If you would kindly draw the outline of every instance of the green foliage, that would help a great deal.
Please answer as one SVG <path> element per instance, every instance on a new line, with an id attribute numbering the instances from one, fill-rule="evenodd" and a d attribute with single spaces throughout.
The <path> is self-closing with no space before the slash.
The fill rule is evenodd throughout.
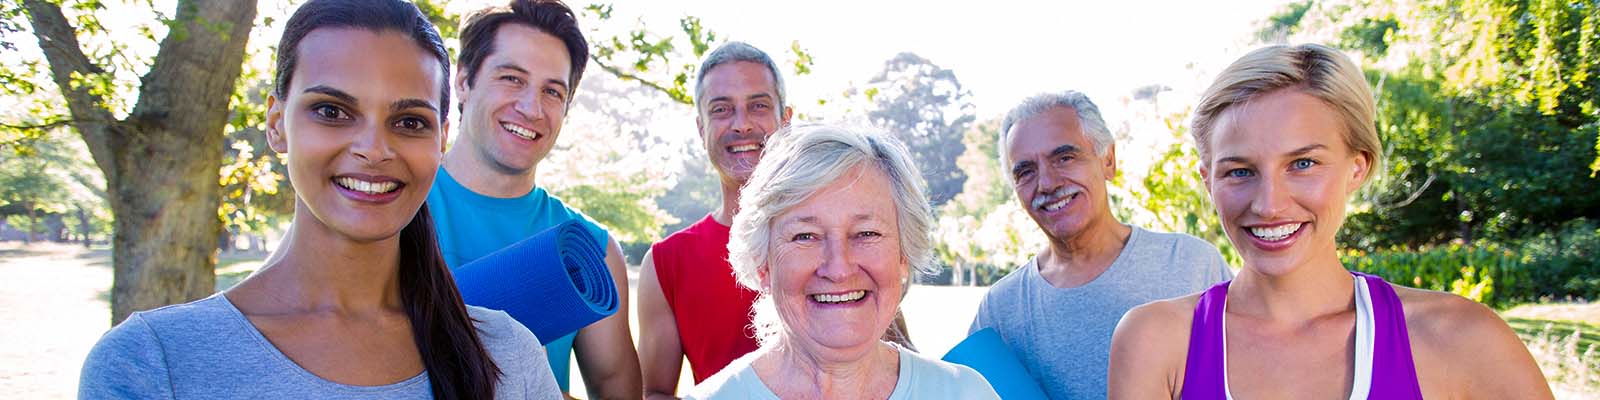
<path id="1" fill-rule="evenodd" d="M 640 21 L 621 34 L 603 34 L 601 28 L 614 23 L 615 9 L 611 4 L 590 4 L 582 9 L 583 16 L 591 18 L 593 22 L 585 21 L 591 33 L 591 61 L 613 76 L 657 90 L 680 104 L 693 105 L 693 89 L 690 85 L 697 72 L 698 62 L 716 45 L 724 39 L 703 24 L 699 17 L 685 16 L 679 19 L 678 31 L 664 34 L 651 31 Z M 794 58 L 792 63 L 794 75 L 809 74 L 815 60 L 796 40 L 788 49 Z M 678 43 L 688 43 L 687 52 L 679 48 Z"/>
<path id="2" fill-rule="evenodd" d="M 653 241 L 662 237 L 662 222 L 675 222 L 656 207 L 653 200 L 664 192 L 659 187 L 640 191 L 639 187 L 647 187 L 649 176 L 642 174 L 604 179 L 595 184 L 583 184 L 566 187 L 553 192 L 563 199 L 568 206 L 581 211 L 606 227 L 618 242 L 630 242 Z"/>
<path id="3" fill-rule="evenodd" d="M 1141 190 L 1133 191 L 1137 205 L 1151 211 L 1156 229 L 1184 233 L 1198 237 L 1216 246 L 1230 265 L 1240 265 L 1240 259 L 1222 228 L 1199 171 L 1200 160 L 1196 150 L 1187 140 L 1187 127 L 1183 122 L 1187 117 L 1187 112 L 1164 117 L 1163 121 L 1175 140 L 1152 166 L 1143 180 Z"/>
<path id="4" fill-rule="evenodd" d="M 1387 54 L 1390 42 L 1390 37 L 1399 27 L 1398 23 L 1393 17 L 1379 19 L 1365 18 L 1354 25 L 1346 29 L 1340 34 L 1339 47 L 1347 49 L 1359 50 L 1371 57 L 1377 58 Z"/>
<path id="5" fill-rule="evenodd" d="M 1341 256 L 1346 267 L 1353 270 L 1377 275 L 1392 283 L 1423 289 L 1454 292 L 1485 304 L 1498 307 L 1508 305 L 1509 297 L 1517 295 L 1516 290 L 1526 287 L 1530 278 L 1524 265 L 1516 253 L 1496 246 L 1465 246 L 1453 244 L 1414 252 L 1405 250 L 1372 252 L 1353 250 L 1345 251 Z M 1497 286 L 1507 290 L 1497 290 Z"/>
<path id="6" fill-rule="evenodd" d="M 868 84 L 879 90 L 866 117 L 875 125 L 881 127 L 897 137 L 907 145 L 926 180 L 931 202 L 936 207 L 943 205 L 961 191 L 967 176 L 956 164 L 956 159 L 966 150 L 961 141 L 964 134 L 976 120 L 975 107 L 972 103 L 970 91 L 963 88 L 952 70 L 945 69 L 913 53 L 901 53 L 886 62 L 883 69 Z"/>
<path id="7" fill-rule="evenodd" d="M 1265 22 L 1265 26 L 1257 31 L 1256 36 L 1261 42 L 1276 42 L 1288 35 L 1295 33 L 1301 24 L 1302 20 L 1314 4 L 1314 0 L 1305 0 L 1284 5 L 1280 11 L 1268 17 Z"/>

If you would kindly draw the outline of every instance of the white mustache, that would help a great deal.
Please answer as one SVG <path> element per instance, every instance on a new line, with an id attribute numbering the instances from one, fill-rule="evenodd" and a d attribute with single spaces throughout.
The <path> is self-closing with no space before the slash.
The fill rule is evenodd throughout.
<path id="1" fill-rule="evenodd" d="M 1063 187 L 1058 189 L 1051 193 L 1042 194 L 1035 197 L 1031 203 L 1032 208 L 1038 209 L 1045 204 L 1049 203 L 1081 193 L 1082 188 L 1075 186 Z"/>

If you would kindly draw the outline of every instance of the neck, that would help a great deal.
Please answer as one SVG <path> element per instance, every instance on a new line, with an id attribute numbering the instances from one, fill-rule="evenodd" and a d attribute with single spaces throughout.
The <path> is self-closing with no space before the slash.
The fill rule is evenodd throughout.
<path id="1" fill-rule="evenodd" d="M 726 177 L 720 180 L 721 184 L 721 203 L 718 208 L 714 210 L 712 216 L 716 222 L 725 226 L 731 226 L 733 217 L 739 212 L 739 192 L 744 182 L 736 182 Z"/>
<path id="2" fill-rule="evenodd" d="M 898 379 L 900 365 L 898 352 L 886 343 L 878 342 L 861 359 L 844 361 L 829 360 L 809 354 L 782 341 L 757 360 L 756 370 L 762 381 L 781 398 L 885 398 L 891 394 Z"/>
<path id="3" fill-rule="evenodd" d="M 335 234 L 310 215 L 302 205 L 278 249 L 274 251 L 257 273 L 229 291 L 230 299 L 236 294 L 250 297 L 255 310 L 266 313 L 295 313 L 328 311 L 343 312 L 349 311 L 396 310 L 402 309 L 398 277 L 399 235 L 374 242 L 358 242 Z"/>
<path id="4" fill-rule="evenodd" d="M 1080 286 L 1096 278 L 1112 264 L 1126 245 L 1132 232 L 1132 228 L 1117 221 L 1111 215 L 1106 215 L 1085 226 L 1081 233 L 1070 237 L 1061 238 L 1051 237 L 1048 248 L 1037 257 L 1041 274 L 1054 286 L 1063 288 Z"/>
<path id="5" fill-rule="evenodd" d="M 523 172 L 508 172 L 497 170 L 489 165 L 494 161 L 484 159 L 485 156 L 468 146 L 457 146 L 452 148 L 444 155 L 443 166 L 450 176 L 462 185 L 475 193 L 496 198 L 513 198 L 528 194 L 536 186 L 535 182 L 537 163 Z"/>
<path id="6" fill-rule="evenodd" d="M 1339 261 L 1335 252 L 1330 251 L 1291 269 L 1288 273 L 1273 275 L 1260 272 L 1248 265 L 1243 269 L 1230 285 L 1227 307 L 1230 313 L 1240 313 L 1274 321 L 1280 321 L 1292 323 L 1314 319 L 1321 316 L 1351 310 L 1354 303 L 1354 282 L 1352 276 Z"/>

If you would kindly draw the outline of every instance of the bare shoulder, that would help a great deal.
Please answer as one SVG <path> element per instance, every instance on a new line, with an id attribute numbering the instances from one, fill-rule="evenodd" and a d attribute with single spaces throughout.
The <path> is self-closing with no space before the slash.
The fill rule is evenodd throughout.
<path id="1" fill-rule="evenodd" d="M 1133 398 L 1172 397 L 1180 392 L 1194 308 L 1198 304 L 1199 293 L 1186 296 L 1156 301 L 1138 306 L 1127 312 L 1120 321 L 1113 336 L 1109 374 L 1110 398 Z"/>
<path id="2" fill-rule="evenodd" d="M 1488 307 L 1451 293 L 1417 289 L 1392 284 L 1404 307 L 1405 319 L 1417 373 L 1427 397 L 1478 398 L 1552 398 L 1548 385 L 1527 348 L 1500 316 Z"/>
<path id="3" fill-rule="evenodd" d="M 1466 356 L 1472 352 L 1457 352 L 1480 347 L 1489 342 L 1517 339 L 1504 321 L 1488 307 L 1454 294 L 1413 288 L 1392 284 L 1404 308 L 1408 333 L 1416 339 L 1450 353 Z"/>

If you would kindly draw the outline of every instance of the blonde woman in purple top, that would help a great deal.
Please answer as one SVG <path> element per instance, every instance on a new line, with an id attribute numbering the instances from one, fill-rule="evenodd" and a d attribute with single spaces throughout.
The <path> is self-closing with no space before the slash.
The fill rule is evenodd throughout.
<path id="1" fill-rule="evenodd" d="M 1235 279 L 1198 294 L 1150 303 L 1129 311 L 1118 326 L 1112 343 L 1108 391 L 1111 399 L 1412 398 L 1548 399 L 1553 395 L 1529 352 L 1506 324 L 1490 309 L 1455 295 L 1394 285 L 1372 276 L 1346 271 L 1338 258 L 1336 236 L 1344 218 L 1346 202 L 1380 163 L 1381 149 L 1375 129 L 1373 96 L 1360 70 L 1345 56 L 1323 45 L 1272 46 L 1253 51 L 1225 69 L 1202 97 L 1191 127 L 1201 160 L 1201 173 L 1227 235 L 1240 253 L 1244 265 Z"/>

